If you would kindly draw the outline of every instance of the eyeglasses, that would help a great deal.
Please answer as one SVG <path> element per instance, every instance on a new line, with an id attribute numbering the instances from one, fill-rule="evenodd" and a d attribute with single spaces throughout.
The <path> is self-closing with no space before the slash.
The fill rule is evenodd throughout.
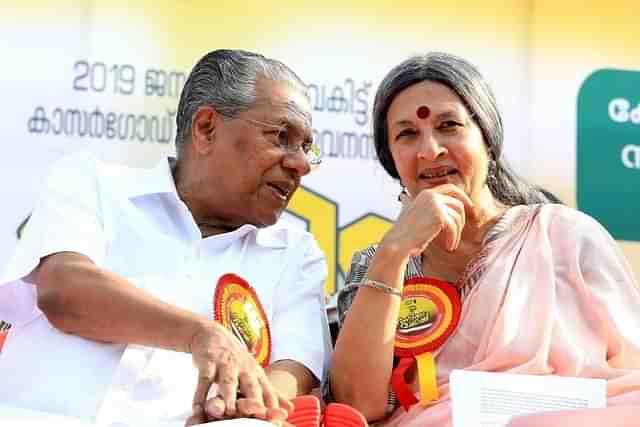
<path id="1" fill-rule="evenodd" d="M 264 122 L 255 119 L 235 116 L 227 118 L 241 120 L 253 125 L 267 130 L 268 140 L 274 145 L 283 151 L 288 154 L 295 154 L 301 149 L 312 171 L 322 163 L 320 148 L 310 140 L 305 140 L 300 144 L 296 142 L 296 136 L 289 130 L 288 126 Z"/>

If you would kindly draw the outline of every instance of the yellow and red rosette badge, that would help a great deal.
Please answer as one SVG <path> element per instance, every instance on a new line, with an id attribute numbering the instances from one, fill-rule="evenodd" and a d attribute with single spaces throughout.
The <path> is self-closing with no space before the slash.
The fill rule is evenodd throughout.
<path id="1" fill-rule="evenodd" d="M 0 353 L 1 353 L 6 339 L 12 326 L 12 324 L 3 320 L 0 320 Z"/>
<path id="2" fill-rule="evenodd" d="M 392 375 L 392 386 L 401 405 L 406 409 L 418 402 L 409 388 L 405 378 L 407 370 L 417 363 L 421 398 L 421 403 L 425 405 L 429 402 L 438 398 L 437 382 L 435 361 L 432 352 L 438 349 L 456 329 L 460 318 L 461 308 L 461 302 L 457 291 L 454 286 L 447 282 L 432 278 L 417 277 L 406 281 L 403 290 L 403 296 L 397 325 L 394 352 L 401 360 Z"/>
<path id="3" fill-rule="evenodd" d="M 234 274 L 226 274 L 221 276 L 217 283 L 213 303 L 214 319 L 231 331 L 241 342 L 245 344 L 248 350 L 264 368 L 268 365 L 271 354 L 271 337 L 269 325 L 264 309 L 254 289 L 242 278 Z"/>

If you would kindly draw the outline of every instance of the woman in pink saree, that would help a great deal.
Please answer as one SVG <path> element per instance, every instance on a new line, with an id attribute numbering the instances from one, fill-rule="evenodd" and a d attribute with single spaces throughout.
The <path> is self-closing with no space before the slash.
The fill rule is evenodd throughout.
<path id="1" fill-rule="evenodd" d="M 338 300 L 341 328 L 334 354 L 327 393 L 336 401 L 353 405 L 378 426 L 451 426 L 451 402 L 449 396 L 449 373 L 454 369 L 462 369 L 540 375 L 555 375 L 606 379 L 608 406 L 640 405 L 640 290 L 615 241 L 594 219 L 560 204 L 550 204 L 542 193 L 508 170 L 502 155 L 502 123 L 493 94 L 475 67 L 458 57 L 446 54 L 429 54 L 408 59 L 392 70 L 381 83 L 374 104 L 374 140 L 381 165 L 406 188 L 401 197 L 404 206 L 398 220 L 378 244 L 355 255 L 345 288 Z M 401 293 L 406 280 L 424 275 L 454 285 L 462 306 L 457 327 L 434 352 L 438 398 L 427 405 L 415 404 L 406 410 L 399 406 L 389 384 L 394 367 L 394 346 L 401 305 Z M 415 372 L 408 372 L 410 391 L 420 400 L 420 394 Z"/>

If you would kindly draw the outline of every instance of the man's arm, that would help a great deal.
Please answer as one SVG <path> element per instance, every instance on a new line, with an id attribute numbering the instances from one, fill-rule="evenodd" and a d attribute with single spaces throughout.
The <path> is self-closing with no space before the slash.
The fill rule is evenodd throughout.
<path id="1" fill-rule="evenodd" d="M 195 334 L 208 327 L 212 329 L 216 325 L 202 317 L 159 300 L 148 293 L 134 286 L 126 280 L 106 270 L 99 268 L 86 256 L 72 252 L 60 252 L 44 257 L 36 271 L 36 282 L 38 294 L 38 305 L 52 325 L 63 332 L 94 340 L 111 343 L 131 343 L 183 352 L 190 352 L 190 345 Z"/>
<path id="2" fill-rule="evenodd" d="M 327 265 L 324 255 L 311 235 L 304 235 L 291 251 L 292 255 L 289 266 L 276 290 L 273 318 L 271 325 L 271 334 L 273 341 L 271 360 L 275 361 L 270 366 L 274 376 L 285 382 L 281 392 L 293 396 L 307 394 L 325 377 L 325 371 L 331 351 L 331 340 L 325 306 L 324 285 L 327 275 Z M 283 380 L 288 377 L 292 382 Z"/>
<path id="3" fill-rule="evenodd" d="M 236 395 L 239 387 L 248 398 L 263 400 L 268 408 L 279 403 L 261 367 L 232 334 L 216 322 L 163 302 L 120 277 L 96 266 L 88 257 L 74 252 L 59 252 L 43 258 L 36 271 L 36 279 L 38 294 L 38 305 L 52 325 L 64 332 L 99 341 L 113 343 L 131 343 L 190 353 L 199 374 L 198 382 L 194 396 L 194 406 L 204 407 L 210 387 L 217 383 L 217 393 L 225 403 L 225 416 L 236 416 Z"/>
<path id="4" fill-rule="evenodd" d="M 313 388 L 319 385 L 318 381 L 308 368 L 307 368 L 300 363 L 292 360 L 281 360 L 272 364 L 266 368 L 267 376 L 272 384 L 282 397 L 290 399 L 300 395 L 309 394 Z"/>

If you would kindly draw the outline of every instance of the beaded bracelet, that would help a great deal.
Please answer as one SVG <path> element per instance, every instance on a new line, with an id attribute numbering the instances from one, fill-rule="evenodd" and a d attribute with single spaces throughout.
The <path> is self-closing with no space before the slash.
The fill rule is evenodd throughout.
<path id="1" fill-rule="evenodd" d="M 389 286 L 381 282 L 369 279 L 367 279 L 361 282 L 354 283 L 355 286 L 360 287 L 367 287 L 379 290 L 385 293 L 393 295 L 402 298 L 402 292 L 395 288 Z"/>

